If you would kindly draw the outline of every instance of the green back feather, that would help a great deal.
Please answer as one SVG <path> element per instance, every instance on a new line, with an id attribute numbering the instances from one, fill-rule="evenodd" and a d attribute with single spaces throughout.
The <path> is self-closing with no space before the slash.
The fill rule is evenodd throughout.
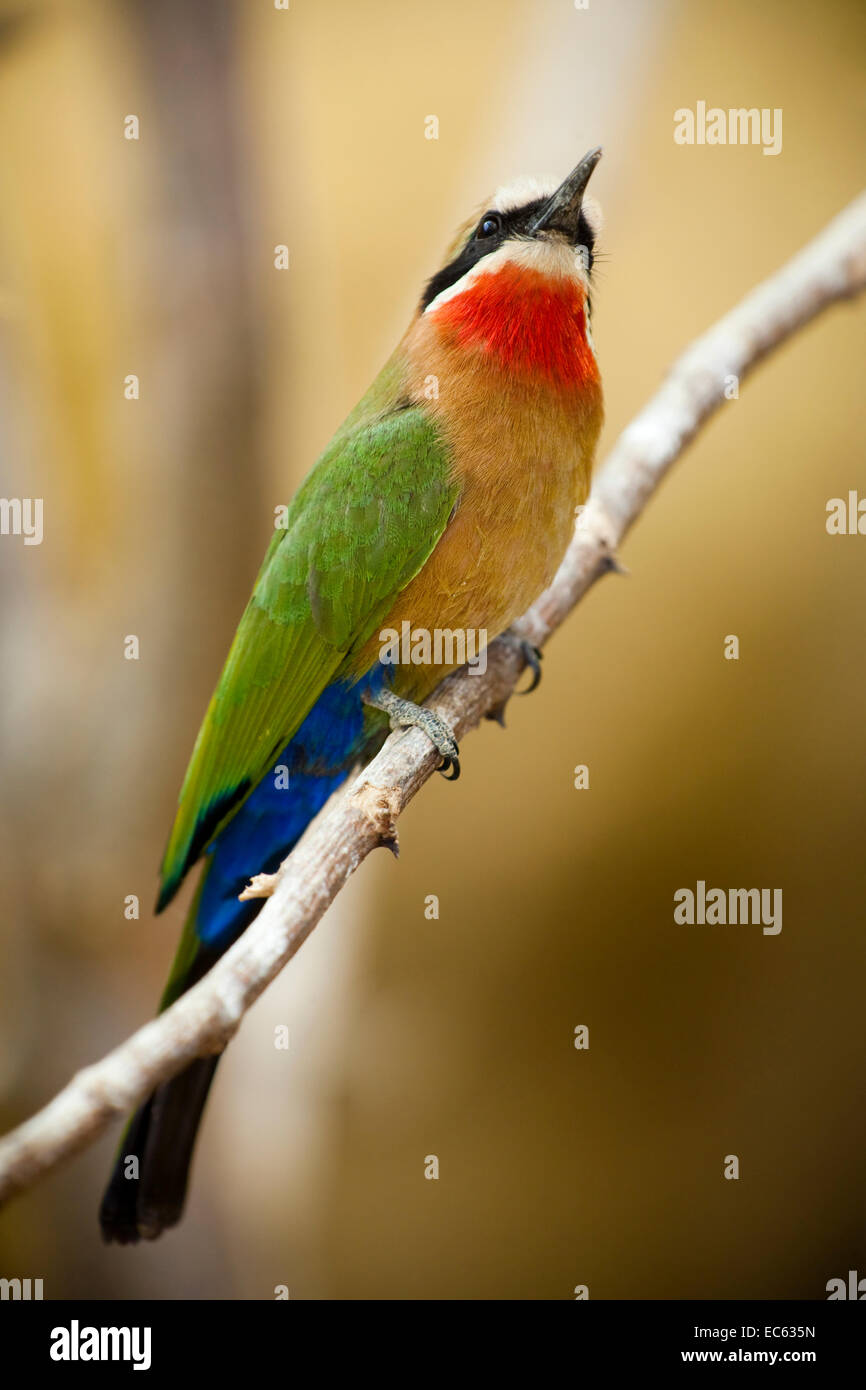
<path id="1" fill-rule="evenodd" d="M 422 409 L 413 407 L 375 416 L 384 387 L 379 381 L 323 453 L 289 508 L 286 527 L 275 533 L 199 733 L 181 792 L 177 815 L 164 858 L 159 909 L 170 900 L 191 864 L 266 772 L 349 655 L 365 643 L 393 606 L 396 596 L 422 568 L 444 530 L 458 493 L 444 442 Z M 382 374 L 392 397 L 393 363 Z"/>

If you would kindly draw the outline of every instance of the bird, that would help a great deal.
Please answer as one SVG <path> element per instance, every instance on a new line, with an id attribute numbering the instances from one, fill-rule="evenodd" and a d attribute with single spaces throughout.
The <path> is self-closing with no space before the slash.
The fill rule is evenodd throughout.
<path id="1" fill-rule="evenodd" d="M 602 151 L 591 149 L 563 181 L 524 178 L 502 187 L 461 227 L 423 291 L 394 354 L 318 458 L 276 527 L 193 748 L 162 864 L 157 911 L 164 910 L 195 863 L 204 863 L 159 1010 L 164 1010 L 196 983 L 249 925 L 262 903 L 238 899 L 253 874 L 274 872 L 326 801 L 358 762 L 376 752 L 391 728 L 421 727 L 432 741 L 451 781 L 459 774 L 459 750 L 449 725 L 423 703 L 455 665 L 453 651 L 438 650 L 425 661 L 384 658 L 383 632 L 480 632 L 486 641 L 505 632 L 554 578 L 588 494 L 603 411 L 601 380 L 591 330 L 591 294 L 600 212 L 585 190 Z M 157 1237 L 182 1217 L 196 1136 L 219 1057 L 198 1058 L 155 1090 L 130 1119 L 99 1211 L 103 1239 L 124 1244 Z"/>

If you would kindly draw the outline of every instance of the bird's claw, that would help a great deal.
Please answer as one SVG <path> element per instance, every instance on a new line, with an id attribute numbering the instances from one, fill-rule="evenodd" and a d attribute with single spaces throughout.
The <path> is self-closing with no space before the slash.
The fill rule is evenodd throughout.
<path id="1" fill-rule="evenodd" d="M 418 727 L 425 733 L 444 761 L 437 770 L 446 780 L 455 781 L 460 777 L 459 747 L 448 724 L 435 712 L 426 708 L 412 705 L 407 701 L 409 712 L 405 712 L 400 715 L 392 715 L 391 722 L 392 727 Z"/>
<path id="2" fill-rule="evenodd" d="M 533 692 L 540 684 L 542 675 L 541 664 L 543 653 L 526 639 L 518 639 L 519 646 L 524 659 L 525 665 L 532 673 L 532 681 L 526 689 L 517 693 L 527 695 Z"/>
<path id="3" fill-rule="evenodd" d="M 540 683 L 542 674 L 541 667 L 541 662 L 543 654 L 536 646 L 513 630 L 508 629 L 501 636 L 499 640 L 509 644 L 512 648 L 516 649 L 522 660 L 523 666 L 532 672 L 532 681 L 525 690 L 516 693 L 526 695 L 533 692 Z M 490 711 L 487 717 L 496 719 L 500 723 L 505 724 L 501 717 L 504 705 L 494 710 Z"/>

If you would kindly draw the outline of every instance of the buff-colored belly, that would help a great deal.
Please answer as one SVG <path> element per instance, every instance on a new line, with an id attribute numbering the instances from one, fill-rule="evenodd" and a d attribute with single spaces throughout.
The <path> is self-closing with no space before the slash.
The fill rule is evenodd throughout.
<path id="1" fill-rule="evenodd" d="M 470 653 L 492 640 L 520 616 L 551 581 L 573 534 L 576 507 L 586 501 L 597 425 L 594 421 L 590 438 L 578 428 L 572 411 L 552 408 L 539 431 L 528 430 L 523 419 L 518 442 L 501 424 L 497 432 L 500 456 L 519 443 L 520 455 L 502 463 L 495 479 L 468 476 L 457 510 L 423 569 L 401 593 L 389 614 L 358 656 L 355 670 L 366 670 L 379 655 L 386 631 L 401 633 L 408 622 L 412 633 L 429 632 L 434 656 L 436 631 L 460 632 Z M 433 660 L 398 666 L 394 683 L 398 692 L 417 701 L 424 699 L 457 664 Z"/>

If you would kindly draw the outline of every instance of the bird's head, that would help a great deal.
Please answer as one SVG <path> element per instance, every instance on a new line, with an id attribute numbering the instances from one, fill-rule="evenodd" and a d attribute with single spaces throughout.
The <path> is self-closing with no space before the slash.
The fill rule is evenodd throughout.
<path id="1" fill-rule="evenodd" d="M 574 344 L 581 335 L 591 347 L 589 324 L 591 278 L 600 214 L 597 206 L 585 197 L 587 184 L 602 154 L 600 149 L 591 150 L 558 187 L 554 180 L 522 180 L 498 190 L 482 213 L 466 223 L 450 246 L 442 266 L 427 283 L 418 310 L 419 317 L 435 323 L 467 345 L 501 357 L 507 366 L 560 377 L 571 370 Z M 564 333 L 569 344 L 559 341 Z"/>

